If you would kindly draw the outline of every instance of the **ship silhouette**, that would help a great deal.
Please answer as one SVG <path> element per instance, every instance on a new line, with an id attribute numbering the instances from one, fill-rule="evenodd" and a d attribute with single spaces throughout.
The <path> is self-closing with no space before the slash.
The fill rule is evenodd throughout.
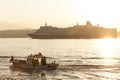
<path id="1" fill-rule="evenodd" d="M 117 29 L 115 28 L 107 28 L 101 27 L 98 25 L 96 26 L 92 25 L 90 21 L 88 21 L 87 20 L 86 25 L 79 25 L 78 23 L 72 27 L 62 28 L 55 27 L 51 26 L 48 26 L 46 22 L 45 25 L 46 26 L 40 26 L 40 28 L 33 33 L 30 33 L 28 34 L 31 38 L 36 39 L 85 39 L 100 38 L 107 38 L 105 37 L 116 38 L 117 36 Z"/>

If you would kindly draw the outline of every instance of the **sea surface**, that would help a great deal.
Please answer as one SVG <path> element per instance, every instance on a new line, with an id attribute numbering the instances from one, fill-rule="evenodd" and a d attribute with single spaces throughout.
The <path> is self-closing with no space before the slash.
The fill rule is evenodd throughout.
<path id="1" fill-rule="evenodd" d="M 40 39 L 22 38 L 0 38 L 0 80 L 45 80 L 41 77 L 41 73 L 44 72 L 46 80 L 116 80 L 120 80 L 120 38 L 114 39 L 107 38 L 105 39 Z M 51 71 L 44 70 L 36 73 L 34 71 L 32 72 L 28 72 L 10 67 L 12 66 L 12 63 L 9 63 L 10 56 L 14 56 L 16 58 L 24 58 L 31 54 L 38 54 L 36 53 L 40 52 L 44 55 L 50 57 L 47 62 L 54 61 L 55 59 L 56 63 L 59 63 L 59 67 L 55 70 Z"/>

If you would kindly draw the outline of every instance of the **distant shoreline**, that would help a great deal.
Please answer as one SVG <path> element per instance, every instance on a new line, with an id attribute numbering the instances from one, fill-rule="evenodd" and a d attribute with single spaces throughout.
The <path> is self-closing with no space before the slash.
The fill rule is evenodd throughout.
<path id="1" fill-rule="evenodd" d="M 30 37 L 26 34 L 31 33 L 32 33 L 36 31 L 36 29 L 32 29 L 30 30 L 8 30 L 0 31 L 0 38 L 27 38 Z"/>

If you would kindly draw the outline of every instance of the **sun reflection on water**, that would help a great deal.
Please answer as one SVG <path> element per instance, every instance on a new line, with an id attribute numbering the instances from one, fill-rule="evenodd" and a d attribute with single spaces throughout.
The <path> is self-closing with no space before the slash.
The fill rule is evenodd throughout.
<path id="1" fill-rule="evenodd" d="M 116 56 L 115 53 L 115 46 L 116 44 L 114 39 L 103 39 L 98 42 L 100 43 L 97 43 L 97 44 L 101 57 L 106 58 L 112 58 Z"/>
<path id="2" fill-rule="evenodd" d="M 114 58 L 116 57 L 115 50 L 115 46 L 116 44 L 115 39 L 105 38 L 107 39 L 102 39 L 98 41 L 97 40 L 97 44 L 96 42 L 99 54 L 98 55 L 104 59 L 102 60 L 104 64 L 112 64 L 114 62 L 113 59 Z"/>

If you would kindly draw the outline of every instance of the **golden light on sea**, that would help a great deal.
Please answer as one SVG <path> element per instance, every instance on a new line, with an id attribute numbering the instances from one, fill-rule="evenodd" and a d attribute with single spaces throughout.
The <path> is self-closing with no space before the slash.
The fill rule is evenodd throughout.
<path id="1" fill-rule="evenodd" d="M 117 57 L 116 56 L 115 51 L 115 46 L 117 43 L 116 44 L 115 39 L 109 38 L 104 38 L 106 39 L 101 39 L 96 42 L 96 44 L 98 51 L 99 54 L 98 55 L 103 58 L 102 60 L 103 64 L 114 64 L 114 62 L 113 58 Z"/>
<path id="2" fill-rule="evenodd" d="M 116 44 L 115 39 L 107 38 L 103 39 L 102 39 L 96 43 L 98 48 L 98 50 L 100 54 L 101 57 L 105 58 L 109 58 L 116 57 L 115 52 L 115 46 Z"/>

